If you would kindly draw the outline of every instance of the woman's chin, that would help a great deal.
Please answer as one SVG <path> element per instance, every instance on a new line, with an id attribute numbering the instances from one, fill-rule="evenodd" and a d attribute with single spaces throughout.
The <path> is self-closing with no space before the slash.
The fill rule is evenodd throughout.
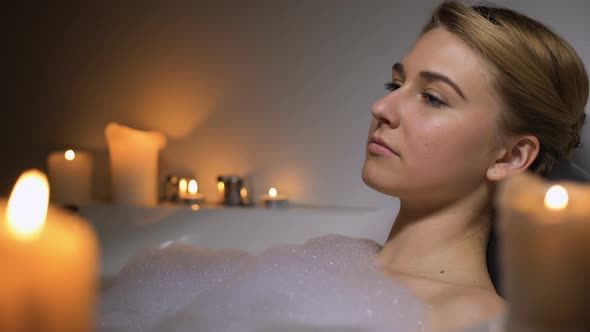
<path id="1" fill-rule="evenodd" d="M 394 179 L 389 179 L 387 175 L 391 176 L 391 173 L 387 174 L 383 174 L 382 170 L 377 167 L 369 162 L 365 161 L 365 163 L 362 168 L 361 177 L 363 181 L 366 185 L 374 190 L 389 196 L 398 196 L 397 186 Z"/>

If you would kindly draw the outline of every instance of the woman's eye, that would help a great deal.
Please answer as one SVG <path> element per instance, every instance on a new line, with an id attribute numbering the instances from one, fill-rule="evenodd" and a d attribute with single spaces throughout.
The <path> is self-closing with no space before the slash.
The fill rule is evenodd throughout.
<path id="1" fill-rule="evenodd" d="M 430 106 L 438 108 L 446 107 L 447 105 L 445 101 L 429 93 L 425 92 L 421 94 L 423 100 Z M 392 92 L 400 88 L 402 86 L 401 85 L 395 82 L 391 81 L 387 81 L 385 84 L 385 89 L 390 92 Z"/>
<path id="2" fill-rule="evenodd" d="M 439 108 L 447 106 L 447 104 L 442 100 L 436 97 L 431 94 L 427 93 L 423 93 L 422 96 L 425 102 L 431 106 Z"/>
<path id="3" fill-rule="evenodd" d="M 389 81 L 385 83 L 385 89 L 388 91 L 392 92 L 396 90 L 402 86 L 392 81 Z"/>

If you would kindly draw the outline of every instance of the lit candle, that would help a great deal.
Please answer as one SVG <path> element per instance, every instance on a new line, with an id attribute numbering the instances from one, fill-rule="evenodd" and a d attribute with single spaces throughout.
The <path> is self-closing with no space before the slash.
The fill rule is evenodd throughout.
<path id="1" fill-rule="evenodd" d="M 240 196 L 242 201 L 244 205 L 249 205 L 250 203 L 248 195 L 248 191 L 246 187 L 242 187 L 240 190 Z"/>
<path id="2" fill-rule="evenodd" d="M 268 190 L 268 195 L 263 195 L 261 198 L 265 207 L 268 208 L 282 208 L 287 207 L 288 201 L 286 196 L 284 195 L 279 195 L 277 189 L 273 187 Z"/>
<path id="3" fill-rule="evenodd" d="M 95 301 L 98 251 L 96 238 L 91 228 L 85 220 L 57 207 L 48 207 L 49 187 L 45 176 L 41 171 L 33 170 L 22 174 L 14 188 L 8 202 L 0 198 L 0 262 L 2 269 L 0 276 L 0 331 L 40 331 L 44 332 L 71 331 L 92 331 L 94 324 L 94 307 Z"/>
<path id="4" fill-rule="evenodd" d="M 187 179 L 183 178 L 182 177 L 179 181 L 179 186 L 178 191 L 179 195 L 185 194 L 187 191 L 188 187 L 188 183 Z"/>
<path id="5" fill-rule="evenodd" d="M 73 204 L 80 205 L 90 203 L 91 199 L 92 163 L 92 156 L 88 152 L 72 149 L 65 151 L 57 151 L 50 153 L 47 159 L 47 163 L 49 179 L 51 186 L 51 201 L 58 204 Z"/>
<path id="6" fill-rule="evenodd" d="M 524 174 L 513 177 L 501 185 L 498 194 L 504 285 L 510 309 L 508 325 L 509 331 L 586 331 L 590 324 L 590 315 L 586 312 L 590 306 L 590 186 L 567 182 L 555 185 L 530 174 Z"/>
<path id="7" fill-rule="evenodd" d="M 167 142 L 166 137 L 158 132 L 141 131 L 110 122 L 105 129 L 105 134 L 108 144 L 111 164 L 112 188 L 113 202 L 122 204 L 153 206 L 157 204 L 158 198 L 158 155 L 160 150 L 166 146 Z"/>
<path id="8" fill-rule="evenodd" d="M 244 180 L 240 176 L 234 175 L 222 175 L 217 177 L 217 185 L 218 203 L 228 206 L 245 206 L 249 205 L 249 202 L 247 194 L 247 190 L 244 185 Z"/>
<path id="9" fill-rule="evenodd" d="M 225 183 L 218 177 L 217 187 L 218 199 L 218 203 L 222 204 L 224 202 L 225 198 Z"/>
<path id="10" fill-rule="evenodd" d="M 181 179 L 179 183 L 179 196 L 181 200 L 187 204 L 202 204 L 205 200 L 205 196 L 201 193 L 198 192 L 198 184 L 195 179 L 191 179 L 187 181 L 186 179 Z"/>

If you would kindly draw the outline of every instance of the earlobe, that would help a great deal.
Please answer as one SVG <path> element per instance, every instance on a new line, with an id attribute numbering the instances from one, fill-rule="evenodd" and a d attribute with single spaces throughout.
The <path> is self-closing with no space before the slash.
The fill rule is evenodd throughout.
<path id="1" fill-rule="evenodd" d="M 504 179 L 507 175 L 505 164 L 499 161 L 487 169 L 486 175 L 487 179 L 494 182 L 498 182 Z"/>
<path id="2" fill-rule="evenodd" d="M 496 157 L 493 164 L 487 169 L 486 174 L 486 178 L 490 181 L 497 182 L 503 180 L 506 176 L 506 167 L 507 159 L 509 158 L 509 154 L 506 148 L 501 148 Z"/>

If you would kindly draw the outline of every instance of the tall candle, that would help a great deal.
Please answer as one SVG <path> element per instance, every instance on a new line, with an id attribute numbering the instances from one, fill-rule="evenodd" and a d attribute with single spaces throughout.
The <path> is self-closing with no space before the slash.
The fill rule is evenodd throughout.
<path id="1" fill-rule="evenodd" d="M 500 186 L 498 194 L 504 284 L 510 309 L 508 325 L 509 331 L 586 331 L 590 325 L 590 315 L 586 312 L 590 306 L 590 186 L 565 182 L 559 184 L 547 182 L 528 173 L 513 177 Z"/>
<path id="2" fill-rule="evenodd" d="M 94 324 L 94 308 L 96 297 L 97 257 L 98 253 L 96 237 L 86 221 L 82 218 L 56 207 L 48 207 L 48 197 L 49 187 L 45 175 L 39 171 L 34 170 L 23 173 L 15 186 L 7 203 L 6 199 L 0 199 L 0 264 L 2 268 L 0 275 L 0 331 L 38 331 L 42 332 L 75 331 L 91 331 Z"/>
<path id="3" fill-rule="evenodd" d="M 47 159 L 47 163 L 49 179 L 51 186 L 51 201 L 58 204 L 88 204 L 91 200 L 92 157 L 90 153 L 78 150 L 68 150 L 66 151 L 57 151 L 50 153 Z"/>
<path id="4" fill-rule="evenodd" d="M 166 146 L 167 142 L 166 137 L 158 132 L 141 131 L 120 125 L 116 123 L 109 123 L 104 131 L 108 143 L 111 165 L 112 189 L 113 203 L 152 206 L 157 205 L 158 197 L 158 155 L 160 150 Z"/>

